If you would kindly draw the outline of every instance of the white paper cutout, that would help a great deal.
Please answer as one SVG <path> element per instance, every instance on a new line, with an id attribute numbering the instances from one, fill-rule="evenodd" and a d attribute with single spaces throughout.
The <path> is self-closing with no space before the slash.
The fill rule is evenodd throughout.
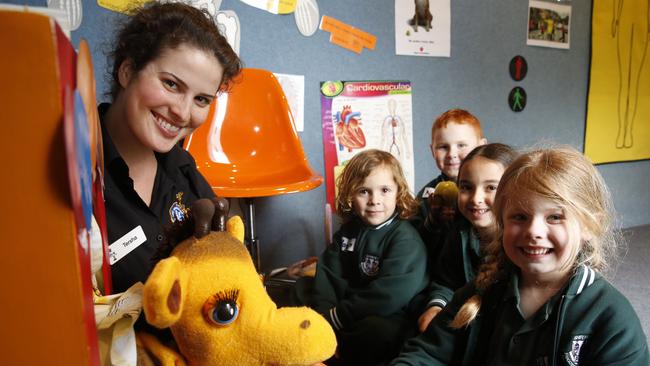
<path id="1" fill-rule="evenodd" d="M 288 14 L 294 12 L 296 4 L 296 0 L 240 0 L 244 3 L 259 9 L 267 11 L 273 14 Z"/>
<path id="2" fill-rule="evenodd" d="M 243 2 L 249 5 L 262 10 L 267 10 L 267 5 L 268 1 L 266 0 L 240 0 Z"/>
<path id="3" fill-rule="evenodd" d="M 226 38 L 228 42 L 237 55 L 239 55 L 240 45 L 240 23 L 237 15 L 234 11 L 228 10 L 224 10 L 217 13 L 215 20 L 220 31 Z"/>
<path id="4" fill-rule="evenodd" d="M 294 14 L 296 24 L 301 34 L 305 36 L 310 36 L 314 34 L 318 28 L 320 18 L 318 5 L 316 0 L 298 0 Z"/>
<path id="5" fill-rule="evenodd" d="M 167 2 L 183 3 L 199 9 L 205 9 L 213 18 L 220 32 L 227 40 L 230 45 L 237 55 L 239 55 L 240 37 L 240 25 L 238 17 L 234 11 L 229 10 L 219 11 L 222 0 L 171 0 Z"/>
<path id="6" fill-rule="evenodd" d="M 283 90 L 293 116 L 296 130 L 300 132 L 304 131 L 304 75 L 297 75 L 274 73 Z"/>
<path id="7" fill-rule="evenodd" d="M 65 11 L 67 16 L 69 28 L 70 32 L 76 30 L 80 25 L 82 21 L 83 13 L 82 3 L 81 0 L 48 0 L 47 2 L 48 8 L 53 9 L 57 9 Z"/>

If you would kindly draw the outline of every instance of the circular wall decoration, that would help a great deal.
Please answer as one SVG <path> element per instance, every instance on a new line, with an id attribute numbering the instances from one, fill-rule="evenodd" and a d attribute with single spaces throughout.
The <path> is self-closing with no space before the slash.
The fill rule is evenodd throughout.
<path id="1" fill-rule="evenodd" d="M 509 72 L 512 79 L 516 81 L 520 81 L 524 79 L 527 73 L 527 62 L 523 56 L 519 55 L 513 57 L 509 65 Z"/>
<path id="2" fill-rule="evenodd" d="M 510 92 L 508 98 L 508 103 L 511 110 L 515 112 L 520 112 L 525 108 L 526 104 L 526 93 L 524 89 L 516 85 Z"/>

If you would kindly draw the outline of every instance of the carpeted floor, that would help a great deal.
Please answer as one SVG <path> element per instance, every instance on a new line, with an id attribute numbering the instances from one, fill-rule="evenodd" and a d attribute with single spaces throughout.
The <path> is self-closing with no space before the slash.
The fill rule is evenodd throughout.
<path id="1" fill-rule="evenodd" d="M 646 335 L 646 338 L 650 337 L 650 229 L 650 225 L 645 225 L 624 230 L 624 234 L 628 244 L 627 254 L 621 253 L 622 260 L 618 265 L 615 272 L 609 275 L 610 280 L 628 299 L 635 309 L 640 319 Z"/>

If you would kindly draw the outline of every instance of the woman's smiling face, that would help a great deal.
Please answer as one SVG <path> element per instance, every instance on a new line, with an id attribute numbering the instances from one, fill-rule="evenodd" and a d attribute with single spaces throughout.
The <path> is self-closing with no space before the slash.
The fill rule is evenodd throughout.
<path id="1" fill-rule="evenodd" d="M 214 55 L 192 46 L 181 45 L 175 48 L 168 48 L 136 74 L 131 73 L 129 61 L 125 61 L 120 68 L 120 83 L 123 88 L 119 96 L 126 105 L 126 121 L 131 131 L 143 145 L 157 152 L 167 152 L 181 139 L 195 130 L 206 120 L 210 104 L 219 90 L 223 72 L 222 67 Z"/>

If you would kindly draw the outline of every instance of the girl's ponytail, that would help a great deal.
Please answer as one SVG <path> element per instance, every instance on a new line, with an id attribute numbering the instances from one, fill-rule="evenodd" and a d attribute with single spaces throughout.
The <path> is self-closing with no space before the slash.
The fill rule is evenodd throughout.
<path id="1" fill-rule="evenodd" d="M 474 281 L 476 289 L 476 294 L 471 297 L 465 302 L 449 325 L 456 330 L 467 326 L 476 318 L 482 304 L 483 296 L 489 287 L 493 285 L 499 279 L 505 275 L 505 262 L 506 264 L 505 254 L 499 241 L 495 240 L 488 247 L 484 263 L 480 266 L 478 274 Z"/>

